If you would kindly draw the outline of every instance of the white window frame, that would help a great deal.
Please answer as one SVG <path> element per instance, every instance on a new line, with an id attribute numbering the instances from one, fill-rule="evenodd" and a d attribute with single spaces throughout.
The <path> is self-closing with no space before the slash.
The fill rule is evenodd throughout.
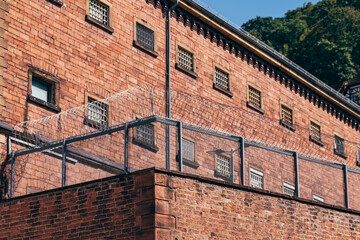
<path id="1" fill-rule="evenodd" d="M 313 195 L 313 200 L 317 202 L 321 202 L 324 203 L 325 201 L 323 200 L 325 199 L 317 195 Z"/>
<path id="2" fill-rule="evenodd" d="M 262 188 L 256 187 L 254 188 L 263 189 L 264 189 L 264 176 L 263 172 L 260 171 L 253 168 L 250 168 L 250 176 L 249 174 L 250 179 L 248 180 L 250 180 L 249 184 L 252 188 L 251 181 L 251 174 L 255 174 L 256 175 L 261 176 L 262 180 Z"/>

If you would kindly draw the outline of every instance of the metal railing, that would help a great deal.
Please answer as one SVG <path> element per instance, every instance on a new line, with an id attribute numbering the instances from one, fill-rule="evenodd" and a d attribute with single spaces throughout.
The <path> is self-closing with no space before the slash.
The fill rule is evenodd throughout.
<path id="1" fill-rule="evenodd" d="M 213 142 L 217 141 L 227 143 L 223 146 L 228 147 L 234 143 L 238 146 L 235 151 L 231 146 L 231 164 L 231 178 L 224 180 L 245 185 L 250 185 L 246 183 L 246 165 L 250 163 L 251 158 L 246 149 L 251 147 L 265 151 L 268 158 L 271 158 L 270 153 L 280 154 L 278 158 L 285 156 L 289 159 L 293 159 L 294 184 L 296 197 L 302 197 L 301 190 L 301 177 L 299 169 L 299 161 L 302 160 L 316 164 L 343 171 L 343 183 L 344 189 L 343 193 L 344 199 L 344 206 L 349 208 L 349 199 L 348 176 L 348 172 L 360 174 L 359 170 L 340 163 L 308 156 L 300 153 L 255 141 L 239 136 L 197 126 L 164 117 L 154 115 L 149 117 L 128 122 L 110 127 L 108 129 L 86 134 L 79 136 L 69 137 L 62 140 L 39 146 L 15 138 L 9 137 L 8 144 L 9 148 L 8 153 L 11 158 L 11 176 L 10 197 L 14 197 L 15 185 L 15 177 L 16 159 L 21 156 L 27 155 L 38 152 L 49 154 L 56 158 L 61 159 L 62 172 L 61 181 L 61 186 L 66 186 L 67 179 L 67 167 L 66 162 L 76 163 L 77 159 L 69 155 L 69 152 L 77 151 L 71 148 L 70 144 L 118 132 L 124 132 L 123 164 L 118 162 L 107 159 L 95 158 L 90 154 L 84 154 L 91 162 L 95 161 L 107 169 L 111 169 L 115 172 L 129 173 L 137 170 L 129 166 L 129 147 L 131 143 L 129 136 L 130 129 L 135 128 L 142 125 L 158 123 L 176 128 L 176 140 L 177 152 L 176 157 L 178 165 L 172 168 L 170 164 L 166 165 L 169 170 L 177 170 L 181 172 L 185 171 L 182 154 L 182 147 L 183 131 L 191 132 L 196 136 L 204 135 L 202 144 L 211 150 L 214 146 Z M 210 170 L 211 166 L 201 162 L 200 167 L 205 170 L 195 170 L 196 174 L 203 175 L 203 173 Z M 12 151 L 12 143 L 17 143 L 28 148 Z M 174 161 L 174 159 L 167 159 L 170 157 L 166 153 L 164 161 L 169 162 Z M 233 154 L 239 154 L 239 157 L 235 159 Z M 237 174 L 235 168 L 240 167 Z M 216 140 L 210 141 L 211 136 Z M 224 149 L 220 151 L 226 152 Z M 239 178 L 234 177 L 239 175 Z"/>

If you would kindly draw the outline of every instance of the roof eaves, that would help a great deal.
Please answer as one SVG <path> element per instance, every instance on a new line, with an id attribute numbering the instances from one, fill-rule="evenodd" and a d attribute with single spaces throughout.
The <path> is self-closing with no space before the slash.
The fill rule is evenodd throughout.
<path id="1" fill-rule="evenodd" d="M 360 114 L 360 106 L 353 102 L 331 87 L 320 80 L 304 69 L 281 54 L 274 49 L 270 47 L 244 30 L 225 18 L 219 14 L 214 13 L 214 11 L 207 7 L 199 1 L 195 0 L 181 0 L 198 11 L 202 13 L 220 25 L 223 26 L 232 32 L 245 40 L 257 48 L 264 52 L 284 65 L 305 79 L 310 83 L 315 86 L 321 89 L 327 94 L 338 101 L 346 106 L 358 114 Z"/>

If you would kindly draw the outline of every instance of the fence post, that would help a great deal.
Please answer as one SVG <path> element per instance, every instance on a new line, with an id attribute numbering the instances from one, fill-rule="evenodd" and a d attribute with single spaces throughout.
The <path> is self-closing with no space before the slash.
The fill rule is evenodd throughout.
<path id="1" fill-rule="evenodd" d="M 183 171 L 183 167 L 182 150 L 182 122 L 178 122 L 178 153 L 179 167 L 179 171 L 181 172 Z"/>
<path id="2" fill-rule="evenodd" d="M 231 149 L 231 179 L 233 184 L 235 182 L 234 165 L 234 154 L 235 150 Z"/>
<path id="3" fill-rule="evenodd" d="M 348 208 L 349 208 L 349 201 L 348 184 L 348 168 L 346 164 L 343 165 L 344 177 L 344 184 L 345 190 L 344 188 L 345 200 L 345 207 Z"/>
<path id="4" fill-rule="evenodd" d="M 300 193 L 299 176 L 299 170 L 298 159 L 299 159 L 298 157 L 298 153 L 296 152 L 294 152 L 294 162 L 295 178 L 295 193 L 296 197 L 300 197 Z"/>
<path id="5" fill-rule="evenodd" d="M 62 149 L 63 149 L 62 160 L 62 187 L 66 186 L 66 161 L 67 149 L 67 145 L 66 140 L 63 140 L 63 144 Z"/>
<path id="6" fill-rule="evenodd" d="M 11 151 L 12 153 L 12 149 L 11 145 L 12 143 L 11 138 L 9 135 L 7 138 L 7 158 L 10 157 Z"/>
<path id="7" fill-rule="evenodd" d="M 244 138 L 242 137 L 240 137 L 240 150 L 241 166 L 241 185 L 245 185 L 245 154 L 244 149 L 245 151 L 244 147 L 245 143 L 244 145 Z"/>
<path id="8" fill-rule="evenodd" d="M 16 157 L 14 152 L 12 153 L 11 154 L 11 159 L 12 157 L 11 164 L 11 181 L 10 194 L 10 198 L 13 198 L 14 194 L 14 188 L 15 182 L 14 184 L 15 179 L 15 175 L 14 177 L 15 171 L 15 159 Z"/>
<path id="9" fill-rule="evenodd" d="M 124 145 L 124 169 L 125 173 L 128 173 L 128 136 L 129 138 L 128 129 L 128 123 L 125 123 L 125 128 Z"/>

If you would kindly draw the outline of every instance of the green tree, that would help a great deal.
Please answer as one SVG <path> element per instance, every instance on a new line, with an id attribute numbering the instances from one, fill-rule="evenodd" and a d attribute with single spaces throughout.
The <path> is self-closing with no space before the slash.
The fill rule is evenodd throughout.
<path id="1" fill-rule="evenodd" d="M 359 69 L 360 65 L 360 0 L 323 0 L 314 5 L 310 3 L 291 11 L 287 12 L 284 18 L 262 18 L 258 17 L 247 22 L 242 27 L 246 30 L 295 62 L 337 90 L 341 86 L 343 82 L 350 80 Z"/>

